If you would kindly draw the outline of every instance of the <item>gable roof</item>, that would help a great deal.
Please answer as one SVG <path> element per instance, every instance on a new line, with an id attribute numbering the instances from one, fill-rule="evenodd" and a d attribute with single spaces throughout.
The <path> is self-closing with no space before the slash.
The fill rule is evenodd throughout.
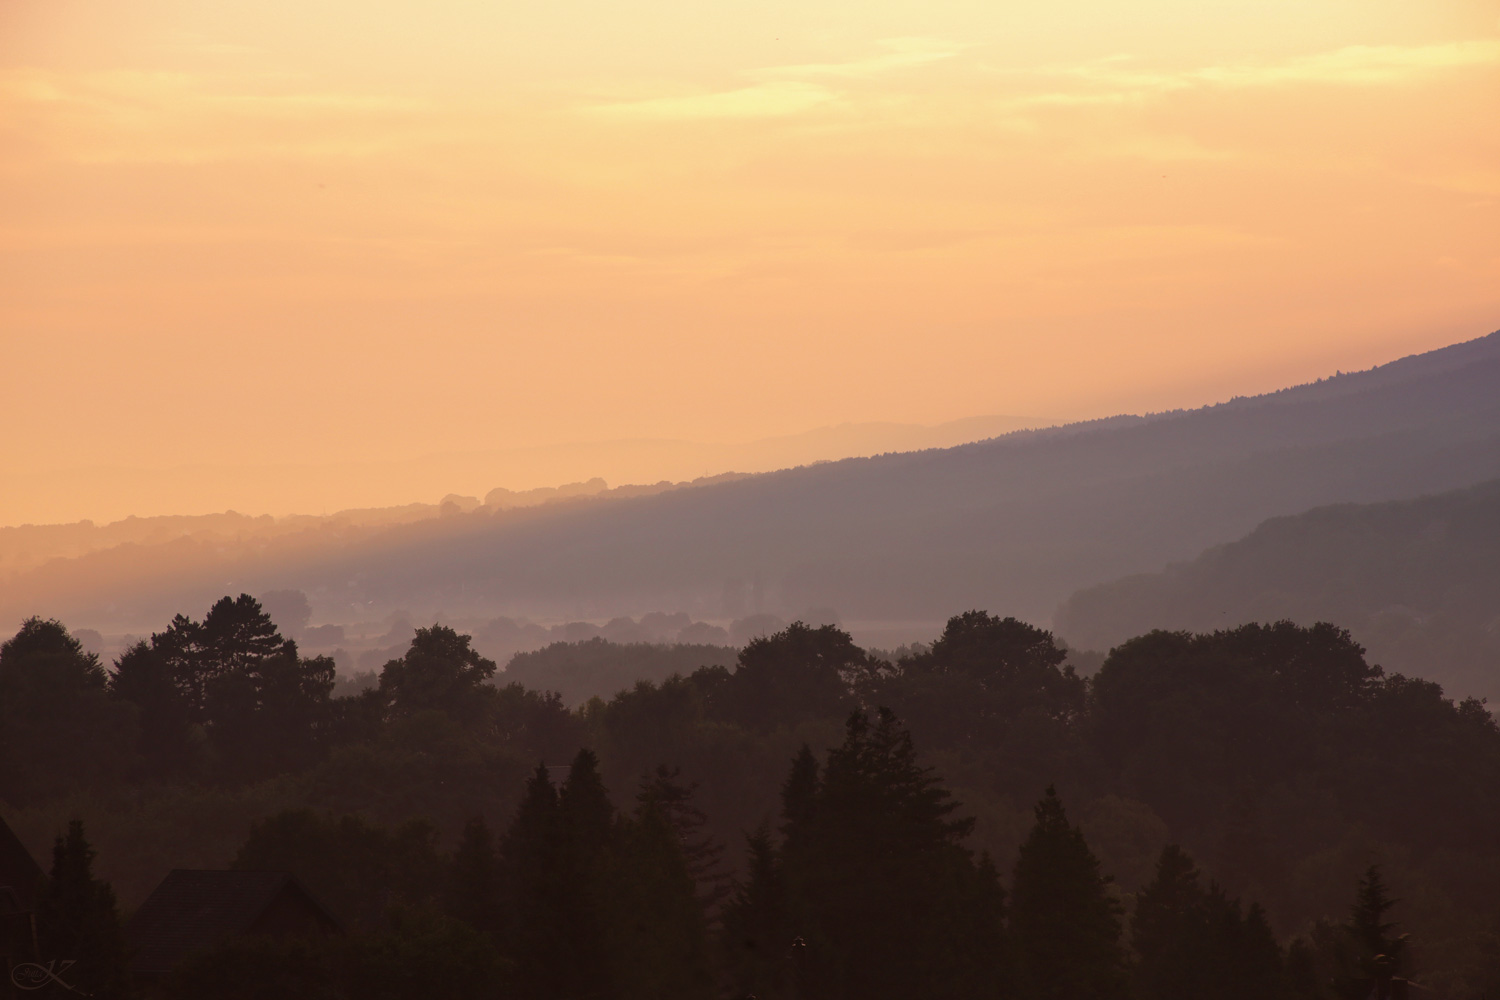
<path id="1" fill-rule="evenodd" d="M 43 875 L 41 868 L 6 823 L 0 818 L 0 887 L 6 887 L 11 890 L 19 906 L 28 911 L 33 907 Z"/>
<path id="2" fill-rule="evenodd" d="M 0 886 L 0 920 L 10 918 L 27 916 L 31 911 L 24 905 L 11 887 L 7 886 Z"/>
<path id="3" fill-rule="evenodd" d="M 277 899 L 290 892 L 330 931 L 341 931 L 341 925 L 290 873 L 258 871 L 180 870 L 171 871 L 141 906 L 129 923 L 127 935 L 136 952 L 132 967 L 138 974 L 153 975 L 166 973 L 191 952 L 213 946 L 230 937 L 246 933 Z"/>

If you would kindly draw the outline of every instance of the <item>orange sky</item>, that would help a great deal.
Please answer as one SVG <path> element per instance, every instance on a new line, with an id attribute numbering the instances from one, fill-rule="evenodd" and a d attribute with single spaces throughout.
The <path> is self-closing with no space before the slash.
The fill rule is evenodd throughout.
<path id="1" fill-rule="evenodd" d="M 346 462 L 644 436 L 732 442 L 847 421 L 935 422 L 989 412 L 1070 417 L 1198 404 L 1377 363 L 1500 328 L 1500 3 L 1435 0 L 1150 0 L 1032 3 L 889 0 L 355 2 L 343 0 L 0 0 L 0 458 L 14 510 L 51 510 L 39 474 L 71 469 Z M 64 517 L 94 501 L 74 495 L 55 509 Z M 435 499 L 447 486 L 421 483 L 410 499 Z"/>

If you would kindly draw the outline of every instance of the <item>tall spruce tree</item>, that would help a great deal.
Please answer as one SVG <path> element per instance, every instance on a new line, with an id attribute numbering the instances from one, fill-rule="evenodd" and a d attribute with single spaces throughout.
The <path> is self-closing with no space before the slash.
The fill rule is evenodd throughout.
<path id="1" fill-rule="evenodd" d="M 1353 1000 L 1375 995 L 1385 998 L 1379 991 L 1387 989 L 1392 980 L 1408 978 L 1411 973 L 1407 947 L 1407 935 L 1398 931 L 1398 925 L 1387 917 L 1398 901 L 1391 896 L 1379 865 L 1371 865 L 1359 881 L 1348 921 L 1342 928 L 1345 946 L 1340 962 L 1341 970 L 1337 983 L 1338 993 Z"/>
<path id="2" fill-rule="evenodd" d="M 783 996 L 787 989 L 786 950 L 793 938 L 788 923 L 781 862 L 768 826 L 763 825 L 747 836 L 746 872 L 742 881 L 737 881 L 725 907 L 722 921 L 721 950 L 729 982 L 736 995 L 769 998 Z"/>
<path id="3" fill-rule="evenodd" d="M 555 896 L 564 916 L 570 947 L 566 965 L 561 971 L 562 998 L 609 997 L 616 991 L 605 919 L 608 908 L 609 879 L 615 859 L 614 809 L 600 775 L 598 758 L 591 750 L 583 749 L 575 756 L 558 798 L 558 839 L 561 855 Z"/>
<path id="4" fill-rule="evenodd" d="M 1110 879 L 1101 873 L 1099 862 L 1089 848 L 1080 830 L 1069 822 L 1056 790 L 1050 786 L 1035 808 L 1035 824 L 1019 851 L 1012 892 L 1011 924 L 1019 967 L 1021 995 L 1036 1000 L 1104 1000 L 1121 996 L 1125 987 L 1121 934 L 1121 906 L 1110 893 Z"/>
<path id="5" fill-rule="evenodd" d="M 698 898 L 706 916 L 712 918 L 732 890 L 730 877 L 723 865 L 724 845 L 706 830 L 707 816 L 695 805 L 694 796 L 697 784 L 684 782 L 679 768 L 662 764 L 642 782 L 637 796 L 638 806 L 658 808 L 669 825 L 680 847 L 689 875 L 693 878 Z"/>
<path id="6" fill-rule="evenodd" d="M 1133 972 L 1134 993 L 1144 1000 L 1185 1000 L 1198 995 L 1202 988 L 1200 980 L 1201 940 L 1205 920 L 1204 899 L 1198 870 L 1191 858 L 1176 844 L 1166 846 L 1158 860 L 1154 879 L 1138 893 L 1131 928 L 1131 944 L 1137 959 Z"/>
<path id="7" fill-rule="evenodd" d="M 72 989 L 104 999 L 127 996 L 126 954 L 112 887 L 92 874 L 95 852 L 85 838 L 82 821 L 70 821 L 66 835 L 56 837 L 51 870 L 38 909 L 38 934 L 42 959 L 70 964 L 64 977 Z"/>
<path id="8" fill-rule="evenodd" d="M 678 832 L 661 800 L 648 796 L 641 800 L 633 814 L 618 820 L 603 897 L 604 928 L 612 994 L 620 1000 L 700 1000 L 711 992 L 706 919 Z"/>
<path id="9" fill-rule="evenodd" d="M 919 765 L 909 733 L 889 711 L 881 710 L 874 723 L 861 711 L 850 715 L 843 744 L 831 752 L 813 796 L 805 795 L 812 772 L 804 755 L 799 755 L 787 784 L 788 825 L 784 865 L 792 932 L 806 944 L 791 955 L 793 984 L 810 996 L 849 998 L 957 997 L 989 994 L 1001 988 L 1003 897 L 992 867 L 976 864 L 963 843 L 974 821 L 954 818 L 958 805 L 930 769 Z"/>
<path id="10" fill-rule="evenodd" d="M 1208 996 L 1230 1000 L 1260 1000 L 1287 992 L 1286 960 L 1260 907 L 1253 903 L 1247 911 L 1214 883 L 1204 890 L 1195 864 L 1179 846 L 1169 844 L 1158 860 L 1155 879 L 1138 894 L 1131 929 L 1131 943 L 1137 959 L 1131 971 L 1133 994 L 1143 1000 L 1188 1000 Z"/>
<path id="11" fill-rule="evenodd" d="M 568 914 L 560 893 L 563 882 L 558 795 L 545 766 L 539 764 L 526 786 L 525 794 L 501 843 L 499 858 L 505 922 L 502 951 L 516 963 L 512 983 L 516 995 L 544 1000 L 562 996 L 566 965 L 572 960 Z"/>
<path id="12" fill-rule="evenodd" d="M 482 817 L 473 817 L 465 826 L 458 846 L 450 862 L 447 906 L 449 913 L 495 941 L 503 935 L 503 924 L 499 861 L 490 829 Z"/>
<path id="13" fill-rule="evenodd" d="M 820 777 L 818 761 L 808 745 L 803 744 L 793 761 L 790 772 L 782 787 L 781 799 L 782 807 L 782 820 L 781 833 L 788 842 L 795 842 L 810 829 L 817 810 L 817 802 L 820 791 Z"/>

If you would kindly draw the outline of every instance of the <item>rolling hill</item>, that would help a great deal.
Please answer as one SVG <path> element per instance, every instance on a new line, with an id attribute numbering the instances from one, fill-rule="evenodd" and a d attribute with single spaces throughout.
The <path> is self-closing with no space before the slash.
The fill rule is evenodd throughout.
<path id="1" fill-rule="evenodd" d="M 537 617 L 606 617 L 661 609 L 731 617 L 757 609 L 787 614 L 812 605 L 836 608 L 845 621 L 935 620 L 972 606 L 1046 622 L 1061 602 L 1083 588 L 1192 558 L 1209 546 L 1242 536 L 1266 519 L 1332 503 L 1385 501 L 1450 490 L 1500 477 L 1500 333 L 1361 372 L 1195 410 L 1105 420 L 1012 434 L 965 446 L 846 460 L 607 502 L 588 499 L 518 510 L 485 509 L 349 535 L 326 529 L 245 546 L 124 546 L 42 566 L 10 578 L 0 596 L 0 615 L 55 614 L 78 624 L 200 611 L 220 593 L 296 587 L 310 595 L 318 620 L 343 621 L 400 607 L 416 615 L 528 614 Z"/>
<path id="2" fill-rule="evenodd" d="M 1416 499 L 1378 504 L 1338 504 L 1266 521 L 1241 540 L 1209 549 L 1190 562 L 1081 591 L 1064 604 L 1055 623 L 1071 643 L 1102 649 L 1153 628 L 1207 631 L 1253 621 L 1291 619 L 1306 624 L 1325 619 L 1346 626 L 1384 668 L 1440 681 L 1451 695 L 1487 697 L 1500 702 L 1500 480 L 1474 487 Z"/>

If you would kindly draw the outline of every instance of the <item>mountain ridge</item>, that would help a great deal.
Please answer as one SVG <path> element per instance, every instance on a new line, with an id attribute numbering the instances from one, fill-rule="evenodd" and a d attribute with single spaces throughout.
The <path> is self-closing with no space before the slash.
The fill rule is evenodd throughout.
<path id="1" fill-rule="evenodd" d="M 1182 560 L 1247 532 L 1266 518 L 1340 501 L 1373 502 L 1456 488 L 1500 476 L 1500 334 L 1359 372 L 1202 408 L 1021 431 L 961 446 L 847 459 L 605 504 L 579 502 L 494 515 L 480 511 L 385 530 L 355 545 L 248 553 L 223 562 L 205 558 L 189 575 L 131 590 L 136 606 L 200 603 L 213 591 L 301 587 L 330 615 L 346 608 L 569 617 L 605 617 L 656 610 L 682 610 L 706 617 L 827 605 L 849 619 L 941 617 L 975 605 L 1044 622 L 1077 589 Z M 132 579 L 131 559 L 117 558 L 115 568 L 91 581 L 84 565 L 58 567 L 29 581 L 28 593 L 85 616 L 99 614 Z M 0 607 L 17 612 L 13 593 Z"/>
<path id="2" fill-rule="evenodd" d="M 1056 627 L 1071 643 L 1101 650 L 1149 628 L 1205 632 L 1253 621 L 1293 620 L 1306 624 L 1325 619 L 1349 628 L 1377 662 L 1391 670 L 1431 677 L 1456 695 L 1500 698 L 1500 479 L 1462 489 L 1376 504 L 1340 503 L 1266 520 L 1241 539 L 1206 549 L 1194 559 L 1078 591 L 1058 611 Z"/>

